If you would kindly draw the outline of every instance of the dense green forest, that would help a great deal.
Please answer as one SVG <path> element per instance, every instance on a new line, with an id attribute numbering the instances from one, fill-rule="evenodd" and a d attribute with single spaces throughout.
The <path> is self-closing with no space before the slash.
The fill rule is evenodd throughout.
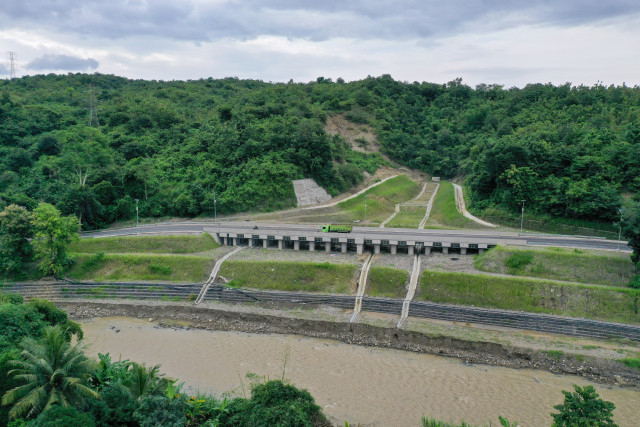
<path id="1" fill-rule="evenodd" d="M 384 152 L 399 163 L 445 178 L 464 176 L 475 211 L 497 205 L 516 211 L 524 198 L 531 209 L 557 216 L 608 221 L 615 220 L 624 195 L 640 191 L 640 88 L 532 84 L 520 89 L 492 85 L 466 86 L 459 78 L 446 84 L 396 82 L 388 75 L 348 83 L 321 78 L 312 83 L 269 83 L 231 78 L 168 82 L 133 80 L 107 75 L 70 74 L 24 77 L 0 82 L 0 209 L 12 202 L 33 209 L 39 201 L 52 203 L 64 213 L 80 216 L 84 229 L 96 228 L 135 215 L 135 199 L 140 199 L 140 216 L 192 216 L 213 214 L 215 196 L 218 213 L 285 208 L 296 205 L 291 180 L 310 176 L 334 195 L 362 181 L 364 170 L 372 174 L 383 161 L 381 155 L 356 152 L 341 137 L 328 135 L 323 127 L 328 115 L 341 114 L 355 124 L 373 126 Z"/>

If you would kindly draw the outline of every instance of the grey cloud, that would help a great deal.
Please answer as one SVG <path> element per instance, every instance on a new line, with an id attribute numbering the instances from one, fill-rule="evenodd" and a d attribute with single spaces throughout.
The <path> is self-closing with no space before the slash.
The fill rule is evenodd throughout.
<path id="1" fill-rule="evenodd" d="M 39 71 L 42 70 L 52 70 L 75 71 L 88 71 L 98 69 L 99 64 L 95 59 L 91 58 L 84 59 L 66 55 L 44 55 L 33 60 L 26 65 L 26 68 Z"/>
<path id="2" fill-rule="evenodd" d="M 0 24 L 5 27 L 22 23 L 36 25 L 52 30 L 117 39 L 133 36 L 154 36 L 193 41 L 209 41 L 223 38 L 250 39 L 262 35 L 269 35 L 320 40 L 338 37 L 402 39 L 454 34 L 469 26 L 475 29 L 514 26 L 524 24 L 578 25 L 616 18 L 623 18 L 640 13 L 640 3 L 636 0 L 497 0 L 488 2 L 484 0 L 399 0 L 395 2 L 375 0 L 304 2 L 297 0 L 262 0 L 224 1 L 213 4 L 191 0 L 157 0 L 146 2 L 88 0 L 80 2 L 73 0 L 30 0 L 11 2 L 0 11 Z"/>
<path id="3" fill-rule="evenodd" d="M 4 65 L 0 64 L 0 75 L 4 75 L 4 74 L 8 75 L 9 73 L 9 68 Z"/>

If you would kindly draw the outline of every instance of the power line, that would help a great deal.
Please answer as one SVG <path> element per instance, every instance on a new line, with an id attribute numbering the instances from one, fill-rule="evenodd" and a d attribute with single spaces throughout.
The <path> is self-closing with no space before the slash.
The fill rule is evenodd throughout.
<path id="1" fill-rule="evenodd" d="M 17 77 L 16 76 L 15 63 L 17 59 L 17 56 L 15 52 L 9 52 L 10 66 L 10 80 L 12 80 Z"/>

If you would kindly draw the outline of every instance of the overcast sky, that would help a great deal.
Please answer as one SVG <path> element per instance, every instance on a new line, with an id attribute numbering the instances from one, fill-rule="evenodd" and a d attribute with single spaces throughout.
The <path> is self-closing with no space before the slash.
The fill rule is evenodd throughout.
<path id="1" fill-rule="evenodd" d="M 537 82 L 567 83 L 591 85 L 595 83 L 640 85 L 640 0 L 363 0 L 357 1 L 227 0 L 13 0 L 4 2 L 0 12 L 0 77 L 7 78 L 9 73 L 9 51 L 15 52 L 17 75 L 49 73 L 94 72 L 144 79 L 174 80 L 234 77 L 284 82 L 291 80 L 307 82 L 320 77 L 351 80 L 390 73 L 396 80 L 444 83 L 458 77 L 468 84 L 496 83 L 511 87 Z"/>

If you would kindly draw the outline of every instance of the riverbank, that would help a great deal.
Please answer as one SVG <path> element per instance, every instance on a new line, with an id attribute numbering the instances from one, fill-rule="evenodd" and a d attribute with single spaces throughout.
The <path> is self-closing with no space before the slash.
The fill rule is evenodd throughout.
<path id="1" fill-rule="evenodd" d="M 534 346 L 515 345 L 474 339 L 466 339 L 444 334 L 421 331 L 417 328 L 397 329 L 379 318 L 367 323 L 347 323 L 346 314 L 338 312 L 331 318 L 310 311 L 305 315 L 287 313 L 286 308 L 281 308 L 282 311 L 253 309 L 229 304 L 198 306 L 176 303 L 113 301 L 60 301 L 55 304 L 67 311 L 72 318 L 77 319 L 115 316 L 152 319 L 165 328 L 190 328 L 221 331 L 235 331 L 253 333 L 293 334 L 335 340 L 350 344 L 398 349 L 457 358 L 467 363 L 507 367 L 520 369 L 524 368 L 544 370 L 558 374 L 578 375 L 602 384 L 640 387 L 640 370 L 628 367 L 613 359 L 558 350 L 539 349 Z"/>

